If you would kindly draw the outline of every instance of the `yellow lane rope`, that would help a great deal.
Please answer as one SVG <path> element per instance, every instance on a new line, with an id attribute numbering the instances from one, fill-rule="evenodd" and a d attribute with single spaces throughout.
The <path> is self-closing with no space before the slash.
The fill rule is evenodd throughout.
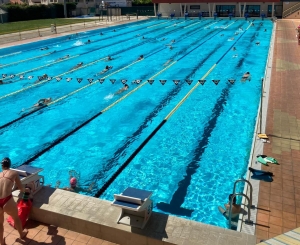
<path id="1" fill-rule="evenodd" d="M 93 82 L 87 85 L 85 85 L 85 86 L 70 93 L 57 99 L 47 105 L 49 106 L 62 100 L 76 93 L 95 84 L 99 81 L 101 80 L 99 79 L 98 79 Z M 108 77 L 121 71 L 139 62 L 143 60 L 139 60 L 137 61 L 136 61 L 116 71 L 107 75 L 100 79 L 106 79 Z"/>
<path id="2" fill-rule="evenodd" d="M 151 28 L 159 25 L 161 25 L 169 22 L 164 22 L 159 24 L 158 24 L 147 27 L 147 28 Z"/>
<path id="3" fill-rule="evenodd" d="M 196 85 L 194 85 L 194 86 L 180 101 L 171 111 L 165 118 L 166 119 L 163 119 L 167 121 L 178 109 L 185 101 L 191 94 L 200 84 L 198 81 Z M 200 80 L 204 80 L 211 72 L 217 65 L 218 64 L 214 64 L 205 74 Z M 248 30 L 252 24 L 251 22 L 250 24 L 247 28 L 246 30 Z M 223 29 L 225 29 L 230 26 L 230 25 L 234 23 L 234 22 L 232 23 L 225 28 Z"/>
<path id="4" fill-rule="evenodd" d="M 190 95 L 200 84 L 198 81 L 196 85 L 194 85 L 194 86 L 181 100 L 172 110 L 165 118 L 164 120 L 168 120 L 177 110 L 184 102 Z M 216 64 L 214 64 L 201 79 L 202 80 L 206 78 L 216 66 Z"/>
<path id="5" fill-rule="evenodd" d="M 15 76 L 24 75 L 26 73 L 27 73 L 37 70 L 41 69 L 41 68 L 50 66 L 54 64 L 60 63 L 60 62 L 68 60 L 74 58 L 78 57 L 80 55 L 74 55 L 76 56 L 72 56 L 68 58 L 54 62 L 41 66 L 35 68 L 22 72 L 15 74 Z M 10 78 L 9 76 L 3 79 L 1 80 L 5 80 Z"/>
<path id="6" fill-rule="evenodd" d="M 133 93 L 135 92 L 149 82 L 147 81 L 146 81 L 140 85 L 116 101 L 101 111 L 103 113 L 107 111 L 114 106 L 125 99 L 127 97 Z M 147 80 L 150 80 L 154 78 L 163 72 L 168 69 L 178 61 L 175 61 L 168 66 L 163 69 Z"/>
<path id="7" fill-rule="evenodd" d="M 8 97 L 16 94 L 27 90 L 36 86 L 38 86 L 47 82 L 50 82 L 47 80 L 45 80 L 37 83 L 24 88 L 13 92 L 8 94 L 1 97 L 0 96 L 0 100 L 1 100 Z M 84 68 L 93 64 L 101 61 L 107 58 L 108 57 L 105 57 L 100 59 L 83 66 L 71 70 L 61 74 L 53 77 L 52 79 L 56 79 L 54 78 L 59 77 L 69 73 L 71 73 L 77 70 Z"/>
<path id="8" fill-rule="evenodd" d="M 0 68 L 6 67 L 9 66 L 20 63 L 35 59 L 50 55 L 51 54 L 53 53 L 48 53 L 46 54 L 45 54 L 38 56 L 33 57 L 19 61 L 15 62 L 0 66 Z"/>

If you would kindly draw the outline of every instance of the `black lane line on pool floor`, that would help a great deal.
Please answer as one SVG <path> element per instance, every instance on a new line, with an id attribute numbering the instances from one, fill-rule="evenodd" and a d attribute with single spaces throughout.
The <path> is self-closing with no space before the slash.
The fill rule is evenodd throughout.
<path id="1" fill-rule="evenodd" d="M 112 176 L 103 186 L 96 194 L 95 197 L 100 197 L 111 184 L 118 176 L 128 165 L 143 148 L 153 137 L 158 131 L 167 121 L 167 119 L 164 119 L 154 130 L 142 143 L 129 157 L 121 166 Z M 242 37 L 246 32 L 245 30 L 240 36 L 230 47 L 221 57 L 215 64 L 216 66 L 224 57 L 232 48 Z M 173 111 L 176 107 L 172 110 Z"/>
<path id="2" fill-rule="evenodd" d="M 209 142 L 209 139 L 212 133 L 216 126 L 218 117 L 220 116 L 223 111 L 226 104 L 229 93 L 229 89 L 232 87 L 230 83 L 226 88 L 224 88 L 214 107 L 212 111 L 211 119 L 208 121 L 197 147 L 194 152 L 194 156 L 190 163 L 186 166 L 186 173 L 181 181 L 178 182 L 178 187 L 176 191 L 175 191 L 169 204 L 163 202 L 157 203 L 156 207 L 162 211 L 174 214 L 179 215 L 190 217 L 194 210 L 191 210 L 181 207 L 185 199 L 186 194 L 192 178 L 192 175 L 196 173 L 197 169 L 201 166 L 197 162 L 201 160 L 201 157 L 205 150 Z"/>
<path id="3" fill-rule="evenodd" d="M 200 166 L 198 163 L 206 149 L 212 132 L 215 128 L 217 123 L 217 119 L 223 111 L 227 101 L 229 94 L 229 89 L 234 85 L 229 84 L 222 92 L 213 110 L 213 114 L 211 115 L 211 119 L 209 120 L 207 125 L 204 129 L 202 136 L 199 141 L 198 145 L 194 151 L 192 160 L 186 168 L 186 174 L 182 180 L 178 182 L 178 188 L 174 193 L 170 202 L 170 204 L 162 202 L 157 203 L 157 208 L 165 212 L 180 215 L 191 217 L 191 215 L 194 210 L 191 210 L 180 207 L 184 202 L 189 186 L 191 182 L 192 176 L 197 170 Z M 245 60 L 244 56 L 238 63 L 235 68 L 236 69 L 240 68 Z M 251 43 L 254 41 L 253 37 L 257 34 L 255 33 L 251 39 Z M 247 50 L 252 45 L 250 44 L 244 50 Z M 261 28 L 257 28 L 256 31 L 257 31 Z M 222 58 L 225 56 L 223 54 Z M 220 59 L 218 62 L 222 61 Z"/>
<path id="4" fill-rule="evenodd" d="M 49 150 L 64 140 L 90 122 L 102 114 L 103 114 L 102 111 L 101 111 L 88 120 L 78 126 L 74 129 L 72 130 L 68 133 L 60 137 L 55 140 L 49 145 L 45 148 L 36 154 L 32 157 L 31 157 L 21 164 L 22 165 L 27 165 Z M 203 44 L 207 41 L 209 40 L 216 35 L 216 34 L 211 37 L 201 43 Z"/>
<path id="5" fill-rule="evenodd" d="M 101 111 L 83 123 L 78 126 L 74 129 L 72 130 L 68 133 L 60 137 L 55 140 L 48 146 L 21 164 L 22 165 L 27 165 L 36 159 L 49 150 L 53 147 L 55 146 L 64 140 L 90 122 L 102 114 L 103 114 L 102 111 Z M 212 38 L 213 36 L 204 41 L 202 42 L 204 43 Z"/>
<path id="6" fill-rule="evenodd" d="M 161 202 L 157 204 L 157 208 L 165 212 L 180 215 L 186 216 L 190 217 L 194 210 L 185 209 L 180 207 L 184 202 L 187 192 L 189 186 L 191 182 L 192 176 L 197 170 L 201 166 L 197 163 L 200 161 L 209 141 L 211 134 L 215 127 L 219 116 L 223 111 L 226 104 L 229 93 L 229 88 L 234 85 L 228 84 L 227 88 L 223 89 L 221 97 L 218 100 L 213 110 L 213 114 L 211 119 L 205 128 L 201 138 L 197 147 L 194 151 L 193 158 L 186 168 L 186 174 L 182 180 L 178 183 L 178 187 L 176 191 L 175 191 L 169 204 Z M 236 69 L 241 67 L 245 60 L 244 56 L 237 64 Z M 251 37 L 251 43 L 255 40 Z M 247 50 L 250 45 L 245 49 Z"/>
<path id="7" fill-rule="evenodd" d="M 31 115 L 36 112 L 48 106 L 44 106 L 40 108 L 33 111 L 29 113 L 27 113 L 9 122 L 1 126 L 0 125 L 0 130 L 9 126 L 14 123 L 19 121 L 24 118 L 25 118 L 30 115 Z M 145 58 L 151 57 L 153 55 L 165 49 L 165 47 L 164 47 L 160 49 L 159 50 L 154 52 L 149 55 L 145 55 Z M 189 36 L 196 34 L 192 32 L 196 31 L 193 29 L 185 34 L 184 34 L 186 38 L 186 34 L 190 34 L 188 35 Z M 214 30 L 207 34 L 206 35 L 206 36 L 212 34 L 216 31 Z M 179 38 L 179 41 L 177 41 L 177 43 L 183 40 L 184 40 L 183 38 Z M 116 52 L 114 55 L 121 53 L 125 50 L 125 49 L 118 53 Z M 213 36 L 205 41 L 203 42 L 205 42 L 215 36 L 214 34 Z M 205 26 L 205 24 L 201 26 L 201 29 L 204 25 Z M 126 50 L 128 49 L 127 47 Z M 191 34 L 189 33 L 193 33 Z M 194 43 L 196 43 L 195 41 Z"/>
<path id="8" fill-rule="evenodd" d="M 102 169 L 101 173 L 97 173 L 92 179 L 96 179 L 94 178 L 100 179 L 102 178 L 101 174 L 108 172 L 111 168 L 115 167 L 117 162 L 119 159 L 119 157 L 125 154 L 125 150 L 129 148 L 129 147 L 142 133 L 144 129 L 148 127 L 149 123 L 150 122 L 155 118 L 160 111 L 164 109 L 164 107 L 168 105 L 171 100 L 180 92 L 182 87 L 185 83 L 179 83 L 171 92 L 166 95 L 154 109 L 145 119 L 139 127 L 131 136 L 127 137 L 127 138 L 123 145 L 115 151 L 112 158 L 108 160 L 108 163 L 106 164 L 104 169 Z M 189 75 L 187 75 L 185 79 L 189 79 L 192 75 L 194 75 L 199 68 L 209 59 L 211 55 L 217 51 L 222 45 L 221 44 L 218 46 L 207 55 L 199 64 L 199 65 L 192 70 Z M 103 191 L 101 189 L 93 196 L 97 197 L 101 197 L 100 196 Z M 118 173 L 113 174 L 118 176 Z M 112 176 L 109 178 L 113 178 Z"/>

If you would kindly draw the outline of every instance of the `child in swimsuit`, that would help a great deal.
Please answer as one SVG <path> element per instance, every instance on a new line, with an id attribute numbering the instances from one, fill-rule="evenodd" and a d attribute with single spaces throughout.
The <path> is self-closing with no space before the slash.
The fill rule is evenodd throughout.
<path id="1" fill-rule="evenodd" d="M 12 197 L 12 188 L 14 184 L 15 183 L 19 190 L 24 193 L 26 191 L 25 190 L 21 183 L 19 176 L 16 171 L 14 171 L 10 169 L 11 163 L 10 159 L 6 157 L 2 161 L 2 173 L 0 173 L 0 207 L 3 211 L 0 215 L 2 215 L 2 220 L 4 220 L 4 211 L 5 212 L 12 217 L 14 221 L 15 226 L 19 233 L 21 239 L 22 239 L 27 235 L 28 231 L 26 230 L 23 231 L 22 225 L 21 221 L 18 216 L 18 212 L 16 204 L 13 198 Z M 1 244 L 5 244 L 4 238 L 0 236 L 0 242 Z M 4 230 L 3 223 L 1 225 L 3 231 L 3 228 Z"/>

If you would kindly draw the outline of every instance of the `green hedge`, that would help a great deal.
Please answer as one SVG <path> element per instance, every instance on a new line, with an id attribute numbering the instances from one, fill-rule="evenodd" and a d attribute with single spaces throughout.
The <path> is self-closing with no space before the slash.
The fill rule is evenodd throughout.
<path id="1" fill-rule="evenodd" d="M 38 5 L 16 4 L 5 4 L 0 7 L 8 13 L 8 21 L 11 22 L 21 21 L 32 20 L 40 19 L 59 18 L 64 18 L 64 11 L 63 4 Z M 68 16 L 70 16 L 71 11 L 76 9 L 76 3 L 68 3 L 66 4 Z"/>

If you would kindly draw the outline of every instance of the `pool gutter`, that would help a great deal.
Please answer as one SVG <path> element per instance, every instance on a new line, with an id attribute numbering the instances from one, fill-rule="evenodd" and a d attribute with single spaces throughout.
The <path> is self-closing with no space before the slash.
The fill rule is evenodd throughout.
<path id="1" fill-rule="evenodd" d="M 271 39 L 265 71 L 263 83 L 263 98 L 261 98 L 263 101 L 263 105 L 260 103 L 257 114 L 257 118 L 252 142 L 251 153 L 249 157 L 248 167 L 247 168 L 251 167 L 260 170 L 262 165 L 256 163 L 256 155 L 262 154 L 264 145 L 263 141 L 257 138 L 257 134 L 265 132 L 266 126 L 267 114 L 269 98 L 270 83 L 273 58 L 274 46 L 275 42 L 276 28 L 277 23 L 274 22 Z M 250 178 L 251 172 L 247 169 L 246 177 L 245 179 L 249 181 L 253 188 L 252 199 L 252 203 L 255 207 L 251 209 L 250 220 L 254 223 L 250 224 L 246 224 L 244 221 L 248 219 L 248 215 L 242 214 L 239 215 L 239 219 L 237 227 L 237 231 L 253 235 L 255 234 L 255 228 L 257 212 L 258 201 L 259 189 L 259 181 Z M 250 188 L 248 184 L 245 184 L 244 189 L 242 193 L 250 197 Z M 247 200 L 244 196 L 242 199 L 242 208 L 246 211 L 248 210 L 247 205 L 248 204 Z M 260 132 L 260 128 L 259 126 L 261 106 L 262 106 L 262 132 Z"/>

